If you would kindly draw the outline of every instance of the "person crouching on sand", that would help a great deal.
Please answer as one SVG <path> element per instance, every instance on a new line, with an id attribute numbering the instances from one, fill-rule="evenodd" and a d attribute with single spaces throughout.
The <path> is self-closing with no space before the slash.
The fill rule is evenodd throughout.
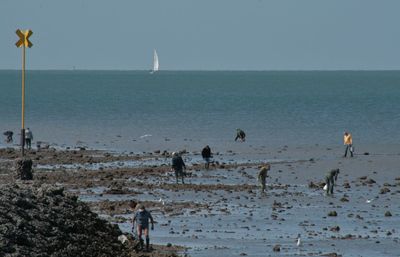
<path id="1" fill-rule="evenodd" d="M 154 221 L 152 216 L 149 211 L 146 210 L 144 205 L 139 205 L 138 207 L 138 211 L 135 213 L 132 221 L 133 225 L 133 230 L 136 222 L 137 230 L 137 232 L 140 243 L 140 248 L 143 249 L 143 244 L 142 233 L 144 230 L 144 233 L 146 241 L 146 251 L 150 251 L 149 225 L 149 219 L 151 222 L 151 230 L 154 230 Z"/>
<path id="2" fill-rule="evenodd" d="M 172 161 L 172 170 L 174 170 L 176 179 L 176 183 L 178 184 L 179 177 L 181 177 L 182 183 L 183 185 L 184 183 L 184 173 L 183 169 L 186 169 L 185 163 L 179 154 L 175 152 L 173 152 L 172 155 L 173 156 Z"/>
<path id="3" fill-rule="evenodd" d="M 353 156 L 353 152 L 352 139 L 352 135 L 350 133 L 346 132 L 344 132 L 344 144 L 346 148 L 345 147 L 345 152 L 344 157 L 347 157 L 347 153 L 349 149 L 351 156 L 352 158 Z"/>
<path id="4" fill-rule="evenodd" d="M 244 131 L 238 128 L 237 131 L 236 137 L 235 140 L 236 142 L 239 138 L 243 143 L 245 140 L 246 135 Z"/>
<path id="5" fill-rule="evenodd" d="M 266 185 L 266 177 L 268 176 L 268 172 L 270 169 L 270 164 L 267 164 L 261 168 L 258 174 L 258 181 L 260 185 L 261 189 L 261 193 L 265 193 Z"/>

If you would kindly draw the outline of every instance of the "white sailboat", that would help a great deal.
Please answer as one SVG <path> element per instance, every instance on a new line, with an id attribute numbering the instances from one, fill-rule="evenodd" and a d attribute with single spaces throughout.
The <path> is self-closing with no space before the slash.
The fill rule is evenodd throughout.
<path id="1" fill-rule="evenodd" d="M 154 48 L 153 63 L 153 68 L 151 72 L 152 73 L 154 73 L 158 71 L 159 69 L 159 61 L 157 53 L 155 49 Z"/>

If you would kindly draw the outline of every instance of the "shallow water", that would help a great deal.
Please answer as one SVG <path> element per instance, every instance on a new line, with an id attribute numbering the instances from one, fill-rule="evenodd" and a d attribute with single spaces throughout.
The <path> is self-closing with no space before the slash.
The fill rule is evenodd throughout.
<path id="1" fill-rule="evenodd" d="M 38 140 L 65 146 L 83 145 L 99 149 L 139 152 L 143 151 L 188 149 L 198 151 L 207 144 L 217 151 L 234 150 L 238 152 L 251 152 L 250 144 L 256 148 L 287 145 L 289 141 L 293 145 L 340 144 L 343 131 L 350 129 L 356 142 L 361 143 L 382 144 L 400 141 L 400 136 L 397 132 L 400 122 L 400 101 L 400 75 L 400 71 L 360 72 L 342 71 L 322 72 L 318 71 L 302 72 L 160 72 L 153 76 L 144 71 L 28 71 L 26 90 L 26 125 L 34 132 L 34 141 Z M 0 125 L 0 131 L 13 130 L 17 139 L 20 126 L 20 71 L 0 71 Z M 247 144 L 232 142 L 238 127 L 247 131 Z"/>
<path id="2" fill-rule="evenodd" d="M 244 253 L 250 256 L 276 256 L 272 249 L 277 244 L 282 245 L 279 255 L 290 256 L 307 256 L 311 254 L 318 256 L 333 252 L 341 253 L 345 256 L 398 256 L 399 252 L 397 247 L 400 242 L 400 236 L 397 225 L 400 221 L 400 196 L 396 194 L 379 195 L 379 186 L 375 185 L 371 187 L 365 186 L 357 187 L 352 184 L 352 189 L 347 189 L 338 184 L 335 197 L 325 197 L 322 190 L 311 189 L 305 184 L 299 184 L 283 175 L 279 179 L 281 184 L 287 182 L 287 187 L 282 187 L 278 184 L 271 183 L 267 195 L 263 195 L 255 188 L 252 192 L 240 191 L 208 190 L 204 191 L 182 190 L 171 191 L 159 189 L 136 196 L 104 195 L 100 197 L 91 195 L 81 196 L 84 201 L 139 199 L 143 201 L 165 201 L 165 208 L 169 208 L 180 202 L 208 203 L 211 209 L 186 209 L 176 210 L 179 214 L 168 215 L 156 210 L 151 211 L 157 223 L 156 228 L 152 233 L 152 242 L 163 244 L 171 243 L 189 247 L 186 252 L 191 256 L 208 256 L 212 255 L 237 256 Z M 187 183 L 212 185 L 220 183 L 238 185 L 256 185 L 257 169 L 245 168 L 237 168 L 230 171 L 224 170 L 196 171 L 196 177 L 186 179 Z M 168 173 L 157 179 L 162 183 L 174 183 L 175 177 Z M 120 223 L 121 230 L 131 232 L 131 225 L 127 223 Z M 295 245 L 297 234 L 301 234 L 303 244 L 300 248 Z M 330 217 L 326 214 L 332 210 L 338 211 L 338 217 Z M 338 239 L 350 234 L 363 238 L 351 239 Z M 395 215 L 389 218 L 382 214 L 388 209 Z M 276 164 L 275 169 L 285 170 L 286 164 Z M 331 232 L 330 227 L 340 226 L 340 232 Z M 281 203 L 282 207 L 272 208 L 274 201 Z M 351 201 L 347 203 L 339 200 L 344 196 Z M 373 199 L 372 203 L 366 203 L 367 199 Z M 121 215 L 129 219 L 131 215 Z M 139 176 L 134 180 L 143 180 Z M 151 177 L 147 182 L 152 183 Z"/>

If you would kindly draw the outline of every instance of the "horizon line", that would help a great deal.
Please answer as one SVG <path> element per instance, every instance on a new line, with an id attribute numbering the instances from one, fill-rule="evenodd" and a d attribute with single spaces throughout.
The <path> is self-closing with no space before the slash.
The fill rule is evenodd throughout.
<path id="1" fill-rule="evenodd" d="M 211 70 L 203 69 L 172 69 L 168 70 L 160 70 L 156 73 L 163 72 L 289 72 L 287 71 L 294 72 L 327 72 L 348 71 L 352 72 L 371 71 L 400 71 L 400 69 L 215 69 Z M 150 69 L 25 69 L 25 71 L 121 71 L 125 72 L 136 71 L 150 72 Z M 0 69 L 0 71 L 21 71 L 21 69 Z"/>

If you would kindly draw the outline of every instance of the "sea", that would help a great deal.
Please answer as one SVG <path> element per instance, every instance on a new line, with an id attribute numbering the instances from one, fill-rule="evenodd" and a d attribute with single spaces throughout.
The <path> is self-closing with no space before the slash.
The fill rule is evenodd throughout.
<path id="1" fill-rule="evenodd" d="M 213 151 L 228 151 L 233 148 L 239 151 L 248 151 L 247 145 L 267 147 L 320 145 L 333 146 L 342 145 L 343 131 L 352 132 L 354 144 L 397 144 L 400 140 L 400 71 L 160 71 L 152 75 L 147 71 L 94 71 L 66 70 L 62 71 L 26 71 L 26 81 L 25 126 L 33 130 L 34 142 L 39 141 L 61 148 L 84 147 L 114 151 L 138 153 L 159 150 L 179 150 L 198 151 L 206 145 L 210 145 Z M 17 146 L 21 124 L 21 70 L 1 70 L 0 75 L 0 132 L 10 130 L 14 132 L 14 146 Z M 247 136 L 244 143 L 234 142 L 237 127 L 244 130 Z M 8 146 L 2 138 L 0 147 Z"/>

